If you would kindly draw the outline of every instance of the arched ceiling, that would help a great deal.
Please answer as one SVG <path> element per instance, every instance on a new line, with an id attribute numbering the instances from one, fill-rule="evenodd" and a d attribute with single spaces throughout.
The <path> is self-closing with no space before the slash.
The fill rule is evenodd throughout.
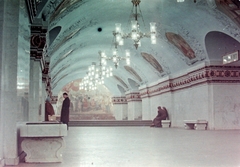
<path id="1" fill-rule="evenodd" d="M 205 61 L 211 61 L 211 56 L 215 59 L 217 55 L 213 55 L 212 50 L 219 47 L 222 43 L 211 45 L 212 41 L 217 35 L 208 34 L 210 32 L 215 32 L 225 34 L 228 38 L 232 38 L 236 44 L 234 49 L 239 50 L 240 34 L 239 22 L 227 16 L 220 4 L 221 0 L 216 1 L 212 0 L 197 0 L 195 4 L 193 0 L 187 0 L 179 4 L 176 0 L 142 0 L 140 4 L 141 13 L 143 17 L 138 19 L 140 26 L 142 32 L 149 32 L 149 22 L 156 22 L 157 28 L 157 44 L 152 45 L 149 38 L 141 40 L 142 46 L 136 50 L 131 39 L 126 39 L 123 46 L 119 47 L 119 52 L 123 55 L 125 49 L 129 49 L 131 56 L 131 65 L 127 69 L 125 62 L 121 61 L 119 66 L 116 70 L 110 62 L 109 63 L 113 68 L 113 77 L 105 79 L 105 86 L 111 91 L 113 95 L 121 95 L 124 91 L 137 89 L 134 86 L 153 82 L 164 76 L 188 69 L 188 68 Z M 115 23 L 121 23 L 124 32 L 130 32 L 130 25 L 132 5 L 131 0 L 66 0 L 62 1 L 56 0 L 42 0 L 39 4 L 38 16 L 42 18 L 48 23 L 47 46 L 48 55 L 50 56 L 50 70 L 52 90 L 53 94 L 58 94 L 64 85 L 74 80 L 83 78 L 86 74 L 88 67 L 94 62 L 99 63 L 99 51 L 105 51 L 108 56 L 112 56 L 111 53 L 114 46 L 112 33 L 115 28 Z M 232 3 L 235 9 L 239 9 L 236 4 Z M 207 54 L 210 46 L 211 55 Z M 217 54 L 224 54 L 223 52 L 217 52 Z M 224 40 L 223 36 L 220 40 Z M 207 34 L 207 39 L 204 41 Z M 205 44 L 207 44 L 208 51 Z M 222 55 L 219 58 L 220 61 Z"/>

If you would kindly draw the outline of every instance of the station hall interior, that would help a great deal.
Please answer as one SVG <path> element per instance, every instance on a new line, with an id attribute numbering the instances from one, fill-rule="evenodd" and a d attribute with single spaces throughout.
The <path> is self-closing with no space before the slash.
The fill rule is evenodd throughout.
<path id="1" fill-rule="evenodd" d="M 240 167 L 240 143 L 240 72 L 240 0 L 234 0 L 17 0 L 1 0 L 0 5 L 0 63 L 1 83 L 0 96 L 0 167 L 10 166 L 31 167 L 56 167 L 99 166 L 103 167 L 128 166 L 169 166 L 178 167 L 186 166 L 197 167 L 204 166 Z M 63 93 L 68 93 L 70 101 L 69 130 L 66 125 L 59 122 L 63 100 Z M 169 117 L 162 123 L 168 123 L 161 128 L 150 128 L 152 121 L 156 116 L 158 106 L 165 107 Z M 49 98 L 55 112 L 53 116 L 49 116 L 50 121 L 45 121 L 45 100 Z M 34 154 L 36 147 L 39 155 Z M 55 152 L 54 157 L 49 152 Z"/>

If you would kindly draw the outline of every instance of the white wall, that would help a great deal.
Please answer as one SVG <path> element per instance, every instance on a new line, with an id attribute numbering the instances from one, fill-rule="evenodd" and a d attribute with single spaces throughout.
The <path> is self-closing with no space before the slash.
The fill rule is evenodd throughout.
<path id="1" fill-rule="evenodd" d="M 230 85 L 226 83 L 227 84 L 214 84 L 213 87 L 213 95 L 214 101 L 213 101 L 214 121 L 215 129 L 240 129 L 240 85 L 239 83 Z"/>

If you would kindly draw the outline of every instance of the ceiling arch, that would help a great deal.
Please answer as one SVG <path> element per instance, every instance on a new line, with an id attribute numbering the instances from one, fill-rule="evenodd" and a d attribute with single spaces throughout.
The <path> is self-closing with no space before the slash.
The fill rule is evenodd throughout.
<path id="1" fill-rule="evenodd" d="M 130 50 L 131 58 L 131 63 L 128 68 L 123 60 L 116 70 L 110 61 L 108 65 L 113 67 L 114 77 L 105 79 L 105 86 L 114 94 L 121 95 L 123 92 L 133 88 L 132 83 L 149 84 L 164 76 L 173 74 L 185 70 L 202 62 L 215 60 L 217 55 L 222 54 L 224 48 L 218 49 L 217 53 L 213 52 L 221 45 L 228 45 L 227 53 L 232 51 L 233 47 L 226 43 L 218 43 L 218 36 L 222 41 L 226 38 L 230 40 L 235 49 L 239 49 L 240 33 L 239 27 L 237 21 L 226 13 L 234 11 L 227 11 L 219 10 L 219 5 L 223 5 L 224 3 L 219 4 L 219 1 L 207 0 L 197 0 L 197 4 L 190 0 L 180 3 L 175 0 L 150 0 L 142 0 L 140 4 L 142 15 L 139 19 L 140 27 L 143 32 L 149 32 L 149 22 L 156 22 L 157 28 L 157 45 L 150 44 L 150 39 L 142 39 L 141 46 L 136 50 L 131 40 L 127 39 L 124 41 L 125 45 L 118 48 L 122 52 L 126 49 Z M 62 1 L 54 0 L 48 0 L 40 12 L 44 18 L 48 23 L 48 29 L 53 31 L 48 32 L 47 48 L 50 59 L 50 71 L 52 91 L 56 96 L 63 86 L 72 81 L 77 79 L 81 79 L 86 75 L 87 69 L 93 62 L 99 63 L 99 51 L 105 51 L 108 56 L 111 56 L 113 47 L 114 49 L 112 32 L 115 28 L 115 23 L 121 23 L 124 33 L 130 30 L 131 13 L 132 5 L 131 0 L 103 0 L 99 1 L 93 0 L 66 0 Z M 173 41 L 180 38 L 191 52 L 192 57 L 184 53 L 178 41 Z M 169 37 L 176 37 L 174 39 Z"/>

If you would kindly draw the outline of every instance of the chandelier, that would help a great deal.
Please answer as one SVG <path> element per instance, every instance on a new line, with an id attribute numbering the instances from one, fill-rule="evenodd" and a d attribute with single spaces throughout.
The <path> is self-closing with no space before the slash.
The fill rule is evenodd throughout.
<path id="1" fill-rule="evenodd" d="M 110 67 L 108 68 L 100 63 L 100 65 L 98 66 L 93 62 L 91 66 L 88 67 L 88 71 L 86 76 L 85 76 L 80 84 L 80 90 L 84 90 L 83 89 L 87 91 L 94 90 L 96 90 L 98 85 L 100 85 L 104 84 L 104 78 L 107 77 L 107 78 L 111 76 L 112 76 L 112 68 Z"/>
<path id="2" fill-rule="evenodd" d="M 141 1 L 139 0 L 132 0 L 133 8 L 134 11 L 135 9 L 135 13 L 133 13 L 133 15 L 135 19 L 131 21 L 131 32 L 129 33 L 123 33 L 121 29 L 121 25 L 120 23 L 116 23 L 115 26 L 115 31 L 113 31 L 113 35 L 115 36 L 118 45 L 123 45 L 124 43 L 124 39 L 129 38 L 130 38 L 133 40 L 135 48 L 137 49 L 139 45 L 140 46 L 141 46 L 141 42 L 140 40 L 145 37 L 150 38 L 151 38 L 151 42 L 152 44 L 156 44 L 156 24 L 155 22 L 151 22 L 150 25 L 150 32 L 148 33 L 144 33 L 140 31 L 140 26 L 138 20 L 138 16 L 141 16 L 141 11 L 139 5 Z M 139 15 L 138 10 L 139 8 L 140 13 Z"/>
<path id="3" fill-rule="evenodd" d="M 107 64 L 107 60 L 112 60 L 114 64 L 115 68 L 117 68 L 118 67 L 121 60 L 126 60 L 126 64 L 129 65 L 130 65 L 130 54 L 129 50 L 126 50 L 126 56 L 124 57 L 119 56 L 116 47 L 113 51 L 113 56 L 111 57 L 106 57 L 108 56 L 104 53 L 106 52 L 99 51 L 100 59 L 100 63 L 104 66 L 108 65 Z"/>

